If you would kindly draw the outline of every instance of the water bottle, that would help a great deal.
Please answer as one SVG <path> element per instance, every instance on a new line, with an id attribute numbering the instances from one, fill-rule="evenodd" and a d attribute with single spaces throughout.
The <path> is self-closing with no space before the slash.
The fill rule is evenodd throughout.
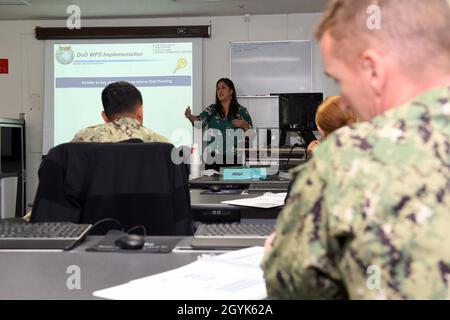
<path id="1" fill-rule="evenodd" d="M 193 144 L 191 147 L 190 156 L 190 178 L 193 179 L 200 177 L 200 167 L 201 169 L 200 154 L 199 149 L 197 144 Z"/>

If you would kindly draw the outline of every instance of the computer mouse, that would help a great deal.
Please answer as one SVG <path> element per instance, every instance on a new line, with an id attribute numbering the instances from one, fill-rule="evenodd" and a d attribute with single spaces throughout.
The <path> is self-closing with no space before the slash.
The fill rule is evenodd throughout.
<path id="1" fill-rule="evenodd" d="M 145 243 L 145 237 L 140 235 L 128 234 L 121 237 L 115 241 L 115 245 L 120 248 L 122 249 L 133 250 L 137 250 L 142 249 Z"/>
<path id="2" fill-rule="evenodd" d="M 221 191 L 221 187 L 218 185 L 214 185 L 210 186 L 210 191 L 213 192 L 219 192 Z"/>

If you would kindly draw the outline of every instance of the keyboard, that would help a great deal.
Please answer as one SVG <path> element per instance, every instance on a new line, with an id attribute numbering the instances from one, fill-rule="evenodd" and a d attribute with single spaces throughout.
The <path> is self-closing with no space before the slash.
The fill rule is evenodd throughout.
<path id="1" fill-rule="evenodd" d="M 266 239 L 274 230 L 274 224 L 244 224 L 236 223 L 224 224 L 200 224 L 195 233 L 191 245 L 193 248 L 204 249 L 229 249 L 242 248 L 254 246 L 263 246 Z"/>
<path id="2" fill-rule="evenodd" d="M 289 185 L 290 181 L 278 181 L 276 182 L 268 182 L 254 183 L 250 184 L 248 189 L 248 193 L 254 193 L 275 192 L 287 192 Z"/>
<path id="3" fill-rule="evenodd" d="M 89 224 L 77 224 L 65 222 L 43 223 L 32 223 L 10 222 L 0 221 L 0 249 L 52 249 L 69 250 L 78 244 L 86 235 L 92 226 Z"/>

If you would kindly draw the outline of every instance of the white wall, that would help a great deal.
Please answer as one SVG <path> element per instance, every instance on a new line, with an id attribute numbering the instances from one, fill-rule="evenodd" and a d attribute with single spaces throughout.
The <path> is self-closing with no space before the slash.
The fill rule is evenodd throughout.
<path id="1" fill-rule="evenodd" d="M 44 42 L 34 39 L 34 30 L 35 26 L 48 27 L 65 27 L 65 21 L 0 21 L 0 58 L 9 58 L 9 74 L 0 76 L 0 117 L 18 118 L 20 113 L 25 113 L 27 122 L 27 201 L 32 203 L 37 187 L 37 171 L 42 155 L 42 130 L 44 71 Z M 82 26 L 142 26 L 165 25 L 199 25 L 212 24 L 212 37 L 204 40 L 203 51 L 203 106 L 209 105 L 215 98 L 215 84 L 218 78 L 229 76 L 229 42 L 234 41 L 257 40 L 306 40 L 313 39 L 313 30 L 321 14 L 292 14 L 290 15 L 268 15 L 250 16 L 250 21 L 245 22 L 243 16 L 197 17 L 189 18 L 139 19 L 105 20 L 82 20 Z M 278 120 L 278 110 L 269 101 L 242 99 L 241 103 L 248 107 L 256 126 L 277 126 Z M 324 92 L 325 96 L 338 94 L 338 87 L 331 81 L 324 76 L 322 63 L 318 46 L 315 44 L 313 54 L 313 91 Z"/>

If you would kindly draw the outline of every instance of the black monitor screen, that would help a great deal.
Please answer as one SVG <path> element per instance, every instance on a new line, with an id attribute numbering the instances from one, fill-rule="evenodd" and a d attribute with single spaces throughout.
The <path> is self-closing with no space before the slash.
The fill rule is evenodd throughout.
<path id="1" fill-rule="evenodd" d="M 295 129 L 299 131 L 313 131 L 317 130 L 315 119 L 318 106 L 323 102 L 323 93 L 294 93 L 290 94 L 279 94 L 279 125 L 280 129 Z"/>
<path id="2" fill-rule="evenodd" d="M 20 126 L 17 127 L 7 126 L 4 127 L 0 125 L 0 140 L 1 144 L 0 151 L 1 164 L 0 169 L 2 173 L 21 173 L 23 168 L 22 167 L 22 159 L 23 155 L 22 150 L 23 145 L 22 136 L 23 132 Z"/>

